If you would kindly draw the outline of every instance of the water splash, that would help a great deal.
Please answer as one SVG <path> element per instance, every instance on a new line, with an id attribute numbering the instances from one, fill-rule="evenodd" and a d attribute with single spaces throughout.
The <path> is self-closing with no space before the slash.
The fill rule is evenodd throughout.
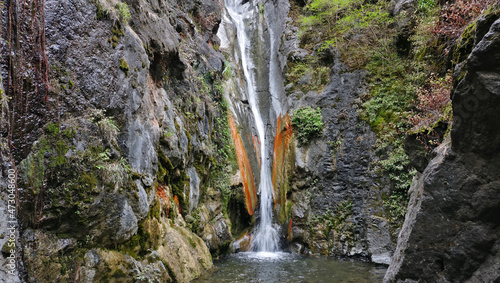
<path id="1" fill-rule="evenodd" d="M 230 17 L 236 28 L 236 32 L 240 53 L 241 65 L 246 81 L 246 92 L 248 97 L 248 101 L 253 115 L 260 145 L 260 182 L 259 186 L 260 198 L 260 222 L 252 239 L 252 250 L 262 252 L 274 252 L 278 250 L 279 235 L 272 222 L 273 216 L 273 210 L 272 185 L 270 171 L 268 151 L 266 147 L 265 125 L 260 112 L 258 95 L 256 91 L 255 74 L 254 70 L 256 66 L 253 62 L 251 55 L 249 51 L 251 47 L 248 35 L 248 26 L 259 22 L 258 17 L 257 5 L 252 5 L 251 1 L 243 4 L 241 0 L 225 0 L 225 6 Z"/>

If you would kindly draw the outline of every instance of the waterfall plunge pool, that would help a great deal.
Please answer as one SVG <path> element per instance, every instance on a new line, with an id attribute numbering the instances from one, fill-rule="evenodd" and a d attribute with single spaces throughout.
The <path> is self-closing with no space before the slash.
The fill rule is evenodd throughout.
<path id="1" fill-rule="evenodd" d="M 193 282 L 196 283 L 224 282 L 267 283 L 272 283 L 276 282 L 285 283 L 319 283 L 350 282 L 354 283 L 375 282 L 382 282 L 385 273 L 387 269 L 385 266 L 377 265 L 372 263 L 328 257 L 320 257 L 304 256 L 281 252 L 276 253 L 262 252 L 243 252 L 229 255 L 219 260 L 214 261 L 214 269 Z"/>

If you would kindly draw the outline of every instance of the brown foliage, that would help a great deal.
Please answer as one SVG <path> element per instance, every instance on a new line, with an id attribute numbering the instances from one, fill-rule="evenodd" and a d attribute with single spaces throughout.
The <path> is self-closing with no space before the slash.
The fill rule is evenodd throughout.
<path id="1" fill-rule="evenodd" d="M 434 29 L 434 34 L 452 39 L 459 38 L 464 28 L 487 8 L 496 1 L 494 0 L 458 0 L 452 3 L 448 2 L 442 6 L 439 20 Z"/>
<path id="2" fill-rule="evenodd" d="M 417 99 L 415 102 L 417 111 L 413 111 L 408 117 L 410 124 L 414 126 L 412 130 L 419 131 L 432 128 L 432 126 L 446 115 L 445 110 L 450 101 L 450 93 L 452 81 L 452 78 L 450 74 L 446 75 L 445 78 L 438 78 L 435 74 L 431 74 L 427 84 L 417 90 Z"/>

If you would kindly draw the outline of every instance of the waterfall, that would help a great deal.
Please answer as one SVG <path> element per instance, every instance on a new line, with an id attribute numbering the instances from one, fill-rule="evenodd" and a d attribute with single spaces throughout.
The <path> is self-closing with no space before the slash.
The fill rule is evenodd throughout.
<path id="1" fill-rule="evenodd" d="M 252 1 L 244 3 L 242 0 L 225 0 L 225 4 L 226 10 L 236 29 L 236 35 L 240 54 L 241 66 L 246 82 L 246 93 L 255 124 L 255 126 L 260 143 L 260 183 L 258 187 L 260 194 L 260 221 L 252 238 L 252 251 L 259 251 L 274 252 L 278 250 L 279 235 L 272 222 L 273 218 L 273 207 L 272 188 L 269 151 L 267 147 L 270 143 L 266 140 L 265 123 L 262 117 L 259 101 L 259 96 L 256 90 L 256 84 L 255 73 L 256 65 L 251 57 L 250 49 L 259 50 L 258 48 L 252 48 L 249 33 L 248 26 L 259 23 L 259 14 L 258 5 L 252 5 Z M 271 91 L 277 88 L 272 85 L 270 87 Z M 260 39 L 262 30 L 261 28 L 259 31 Z M 273 62 L 269 62 L 272 67 Z"/>

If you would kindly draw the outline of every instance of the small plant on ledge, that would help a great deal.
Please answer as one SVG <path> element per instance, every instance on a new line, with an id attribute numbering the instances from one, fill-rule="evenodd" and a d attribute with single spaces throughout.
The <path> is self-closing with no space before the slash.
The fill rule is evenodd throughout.
<path id="1" fill-rule="evenodd" d="M 299 146 L 307 145 L 311 140 L 315 138 L 320 137 L 323 131 L 323 125 L 321 111 L 319 107 L 315 109 L 308 107 L 297 109 L 294 112 L 292 119 L 292 124 L 296 130 Z"/>

